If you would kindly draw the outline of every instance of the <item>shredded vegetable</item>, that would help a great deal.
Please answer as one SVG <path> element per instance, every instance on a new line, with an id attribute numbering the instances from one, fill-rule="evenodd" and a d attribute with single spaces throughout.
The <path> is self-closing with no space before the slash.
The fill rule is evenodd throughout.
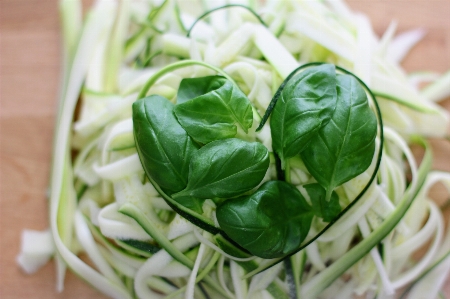
<path id="1" fill-rule="evenodd" d="M 81 1 L 61 1 L 64 70 L 53 152 L 50 197 L 50 230 L 43 233 L 25 232 L 18 262 L 28 272 L 34 272 L 53 255 L 56 261 L 58 290 L 62 292 L 66 267 L 110 298 L 349 298 L 363 296 L 370 298 L 436 298 L 450 268 L 450 230 L 445 228 L 442 211 L 429 196 L 429 189 L 438 182 L 450 189 L 450 173 L 431 170 L 432 156 L 427 137 L 448 138 L 449 114 L 437 103 L 450 95 L 449 74 L 424 73 L 407 76 L 399 62 L 426 33 L 417 29 L 396 36 L 396 23 L 392 23 L 381 38 L 376 37 L 366 16 L 353 12 L 341 0 L 311 1 L 192 1 L 162 0 L 123 1 L 96 0 L 83 20 Z M 417 161 L 411 147 L 423 147 L 424 155 Z M 79 253 L 85 253 L 90 262 L 82 260 Z M 430 82 L 424 89 L 417 87 L 424 82 Z"/>

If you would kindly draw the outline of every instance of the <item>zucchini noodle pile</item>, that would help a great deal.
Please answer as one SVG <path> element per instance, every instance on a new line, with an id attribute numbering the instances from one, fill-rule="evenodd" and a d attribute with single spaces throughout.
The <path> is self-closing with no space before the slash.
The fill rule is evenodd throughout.
<path id="1" fill-rule="evenodd" d="M 441 210 L 428 195 L 430 188 L 438 182 L 450 189 L 450 173 L 431 170 L 431 150 L 425 137 L 446 138 L 449 119 L 447 112 L 436 103 L 450 95 L 450 73 L 436 77 L 423 89 L 418 88 L 430 79 L 428 74 L 409 76 L 400 67 L 401 60 L 422 35 L 421 31 L 414 30 L 397 36 L 394 22 L 379 39 L 364 15 L 351 11 L 342 1 L 263 1 L 241 0 L 225 7 L 226 1 L 199 1 L 154 0 L 124 1 L 96 0 L 82 21 L 80 1 L 61 0 L 60 5 L 63 24 L 64 68 L 60 103 L 54 142 L 50 197 L 50 227 L 58 273 L 58 289 L 63 290 L 64 273 L 68 268 L 101 292 L 113 298 L 348 298 L 360 296 L 371 298 L 395 298 L 402 294 L 407 298 L 436 298 L 450 268 L 450 232 L 445 227 Z M 146 177 L 135 148 L 131 104 L 144 95 L 158 94 L 176 103 L 177 89 L 182 79 L 223 74 L 229 76 L 247 96 L 255 108 L 254 125 L 245 140 L 261 142 L 272 152 L 270 126 L 266 123 L 261 131 L 255 130 L 279 85 L 297 67 L 312 62 L 331 63 L 356 75 L 369 87 L 375 97 L 382 115 L 372 164 L 365 172 L 336 189 L 343 211 L 337 220 L 327 223 L 315 218 L 304 244 L 308 245 L 290 257 L 288 263 L 251 256 L 235 247 L 220 236 L 203 230 L 173 211 Z M 313 180 L 300 158 L 291 158 L 289 180 L 302 191 L 301 186 Z M 203 206 L 203 215 L 217 225 L 214 201 L 206 200 Z M 25 252 L 18 258 L 21 265 L 33 268 L 33 253 Z M 425 149 L 419 164 L 411 150 L 413 144 Z M 272 160 L 264 181 L 276 178 L 275 165 Z M 414 258 L 419 248 L 424 252 L 418 260 Z M 81 253 L 90 258 L 88 263 L 79 258 Z M 369 180 L 378 167 L 374 181 Z"/>

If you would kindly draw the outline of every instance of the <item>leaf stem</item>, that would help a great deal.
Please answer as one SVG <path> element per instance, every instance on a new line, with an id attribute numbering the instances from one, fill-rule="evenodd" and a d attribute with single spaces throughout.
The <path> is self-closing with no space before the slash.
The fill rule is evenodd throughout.
<path id="1" fill-rule="evenodd" d="M 284 178 L 286 182 L 291 183 L 291 166 L 289 162 L 289 161 L 288 159 L 285 163 L 284 174 Z"/>

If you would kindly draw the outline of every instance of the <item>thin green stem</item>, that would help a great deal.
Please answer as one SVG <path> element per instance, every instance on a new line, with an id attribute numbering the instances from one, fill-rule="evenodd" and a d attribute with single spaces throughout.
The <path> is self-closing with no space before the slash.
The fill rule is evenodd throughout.
<path id="1" fill-rule="evenodd" d="M 147 94 L 150 88 L 163 76 L 178 69 L 179 69 L 196 65 L 205 67 L 215 71 L 229 80 L 235 84 L 234 80 L 225 72 L 219 68 L 213 66 L 209 64 L 205 63 L 201 61 L 191 60 L 183 60 L 171 64 L 161 69 L 154 74 L 145 84 L 138 95 L 137 99 L 144 98 Z"/>
<path id="2" fill-rule="evenodd" d="M 204 13 L 199 17 L 196 20 L 187 31 L 187 37 L 190 37 L 190 35 L 193 29 L 197 23 L 205 17 L 214 12 L 220 10 L 229 8 L 238 7 L 246 9 L 257 18 L 260 23 L 266 27 L 268 27 L 267 25 L 262 19 L 254 10 L 247 6 L 240 4 L 230 4 L 212 9 Z"/>

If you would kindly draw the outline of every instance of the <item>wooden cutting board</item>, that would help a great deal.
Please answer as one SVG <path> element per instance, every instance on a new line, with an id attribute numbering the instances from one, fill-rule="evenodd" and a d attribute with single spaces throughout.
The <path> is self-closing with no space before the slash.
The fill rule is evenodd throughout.
<path id="1" fill-rule="evenodd" d="M 0 167 L 1 172 L 0 183 L 1 192 L 0 219 L 1 236 L 0 241 L 0 297 L 4 299 L 15 298 L 103 298 L 103 296 L 69 272 L 66 278 L 65 291 L 61 294 L 56 294 L 54 263 L 49 263 L 35 275 L 29 276 L 22 273 L 16 265 L 15 260 L 19 251 L 21 231 L 26 228 L 41 230 L 48 228 L 46 190 L 48 183 L 52 140 L 57 104 L 60 64 L 59 41 L 60 37 L 57 0 L 1 0 L 0 5 L 1 50 L 0 83 L 0 136 L 1 140 Z M 408 71 L 428 70 L 442 72 L 450 69 L 450 0 L 399 0 L 395 1 L 375 0 L 354 1 L 350 2 L 351 6 L 367 14 L 371 18 L 376 34 L 381 35 L 388 26 L 391 20 L 398 20 L 398 31 L 420 27 L 427 30 L 427 35 L 405 60 L 404 65 Z M 436 153 L 435 168 L 450 171 L 450 144 L 432 141 Z M 450 111 L 450 100 L 443 103 Z M 450 296 L 450 287 L 445 291 Z"/>

